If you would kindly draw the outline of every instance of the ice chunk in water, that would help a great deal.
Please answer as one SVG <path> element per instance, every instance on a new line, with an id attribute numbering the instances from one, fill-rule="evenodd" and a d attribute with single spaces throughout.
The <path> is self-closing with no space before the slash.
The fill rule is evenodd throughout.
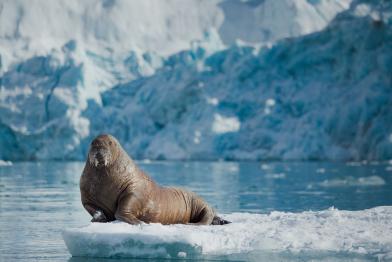
<path id="1" fill-rule="evenodd" d="M 139 257 L 174 258 L 178 257 L 195 258 L 228 257 L 232 255 L 237 259 L 242 257 L 247 258 L 253 253 L 271 253 L 281 254 L 289 252 L 295 254 L 309 254 L 331 252 L 339 254 L 352 254 L 362 256 L 385 259 L 392 259 L 392 207 L 387 206 L 358 211 L 343 211 L 332 208 L 324 211 L 309 211 L 300 213 L 274 212 L 267 214 L 234 213 L 223 216 L 234 223 L 223 226 L 203 226 L 151 224 L 131 225 L 117 221 L 110 223 L 92 223 L 85 227 L 65 230 L 62 235 L 70 252 L 73 256 L 114 257 Z"/>

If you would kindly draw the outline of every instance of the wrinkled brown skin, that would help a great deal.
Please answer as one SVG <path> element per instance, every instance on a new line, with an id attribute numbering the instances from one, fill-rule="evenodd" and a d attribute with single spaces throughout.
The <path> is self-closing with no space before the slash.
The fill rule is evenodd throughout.
<path id="1" fill-rule="evenodd" d="M 210 225 L 214 219 L 215 213 L 213 209 L 202 199 L 195 194 L 191 192 L 177 188 L 168 188 L 157 185 L 153 180 L 137 167 L 115 138 L 109 135 L 100 135 L 93 141 L 80 182 L 81 197 L 82 203 L 85 208 L 93 217 L 92 222 L 109 222 L 117 219 L 132 224 L 139 224 L 140 222 L 151 223 L 174 224 L 187 224 Z M 90 156 L 94 154 L 96 148 L 110 151 L 110 159 L 106 165 L 100 163 L 97 167 L 90 160 Z"/>

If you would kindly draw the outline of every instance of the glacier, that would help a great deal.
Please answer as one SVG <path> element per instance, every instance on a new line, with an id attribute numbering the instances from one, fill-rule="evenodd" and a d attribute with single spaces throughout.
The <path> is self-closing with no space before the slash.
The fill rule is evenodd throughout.
<path id="1" fill-rule="evenodd" d="M 184 14 L 176 1 L 145 1 L 141 2 L 111 1 L 85 1 L 81 9 L 76 1 L 53 2 L 45 14 L 41 12 L 43 2 L 38 1 L 28 7 L 23 1 L 1 2 L 1 22 L 3 26 L 0 34 L 0 159 L 10 160 L 59 159 L 84 159 L 90 141 L 96 134 L 107 132 L 117 137 L 131 156 L 140 159 L 215 159 L 238 160 L 281 159 L 329 160 L 392 159 L 392 64 L 391 3 L 359 0 L 353 1 L 233 1 L 192 1 L 192 14 Z M 50 21 L 50 14 L 63 9 L 68 11 L 44 28 L 35 17 L 40 14 Z M 152 7 L 154 15 L 160 7 L 164 12 L 150 20 L 147 14 Z M 140 33 L 142 25 L 148 26 L 147 34 Z M 76 32 L 64 26 L 68 23 L 73 24 Z M 125 10 L 133 10 L 131 16 L 124 15 Z M 233 12 L 238 10 L 240 19 L 236 19 Z M 274 13 L 285 14 L 283 19 Z"/>
<path id="2" fill-rule="evenodd" d="M 282 212 L 274 211 L 268 214 L 232 213 L 223 216 L 234 223 L 222 226 L 202 226 L 150 224 L 132 225 L 117 221 L 109 223 L 91 223 L 84 227 L 67 229 L 63 231 L 63 238 L 71 254 L 75 257 L 114 257 L 165 258 L 216 259 L 258 261 L 262 258 L 287 261 L 287 257 L 297 257 L 303 260 L 319 259 L 324 257 L 335 260 L 341 259 L 345 262 L 345 255 L 355 259 L 388 260 L 392 258 L 392 229 L 390 221 L 392 214 L 391 207 L 378 207 L 370 209 L 357 211 L 346 211 L 333 208 L 321 211 L 309 211 L 298 213 Z"/>

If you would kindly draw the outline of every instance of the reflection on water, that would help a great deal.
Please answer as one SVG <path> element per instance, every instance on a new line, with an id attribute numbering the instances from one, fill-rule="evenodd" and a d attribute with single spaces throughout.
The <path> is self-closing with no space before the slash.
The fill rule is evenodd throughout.
<path id="1" fill-rule="evenodd" d="M 204 198 L 221 213 L 241 212 L 264 213 L 274 210 L 296 212 L 307 210 L 322 210 L 332 206 L 339 209 L 359 210 L 377 206 L 392 204 L 392 165 L 388 163 L 373 163 L 369 164 L 357 163 L 279 162 L 265 163 L 248 162 L 244 163 L 226 162 L 142 162 L 141 167 L 162 185 L 175 185 L 195 191 Z M 15 163 L 11 166 L 0 166 L 0 261 L 9 261 L 20 259 L 26 261 L 97 261 L 96 259 L 70 258 L 60 234 L 64 228 L 86 225 L 90 219 L 80 203 L 79 179 L 84 163 L 78 162 L 39 162 L 37 163 Z M 295 259 L 286 254 L 275 255 L 277 260 Z M 268 254 L 257 254 L 259 258 L 267 258 Z"/>

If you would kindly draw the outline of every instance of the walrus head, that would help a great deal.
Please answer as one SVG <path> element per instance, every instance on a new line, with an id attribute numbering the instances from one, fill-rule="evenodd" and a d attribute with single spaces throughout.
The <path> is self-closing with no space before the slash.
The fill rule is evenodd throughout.
<path id="1" fill-rule="evenodd" d="M 91 165 L 98 168 L 102 167 L 106 167 L 112 164 L 116 160 L 118 153 L 119 148 L 119 144 L 117 140 L 111 135 L 104 134 L 96 137 L 92 142 L 89 149 L 88 158 Z"/>

